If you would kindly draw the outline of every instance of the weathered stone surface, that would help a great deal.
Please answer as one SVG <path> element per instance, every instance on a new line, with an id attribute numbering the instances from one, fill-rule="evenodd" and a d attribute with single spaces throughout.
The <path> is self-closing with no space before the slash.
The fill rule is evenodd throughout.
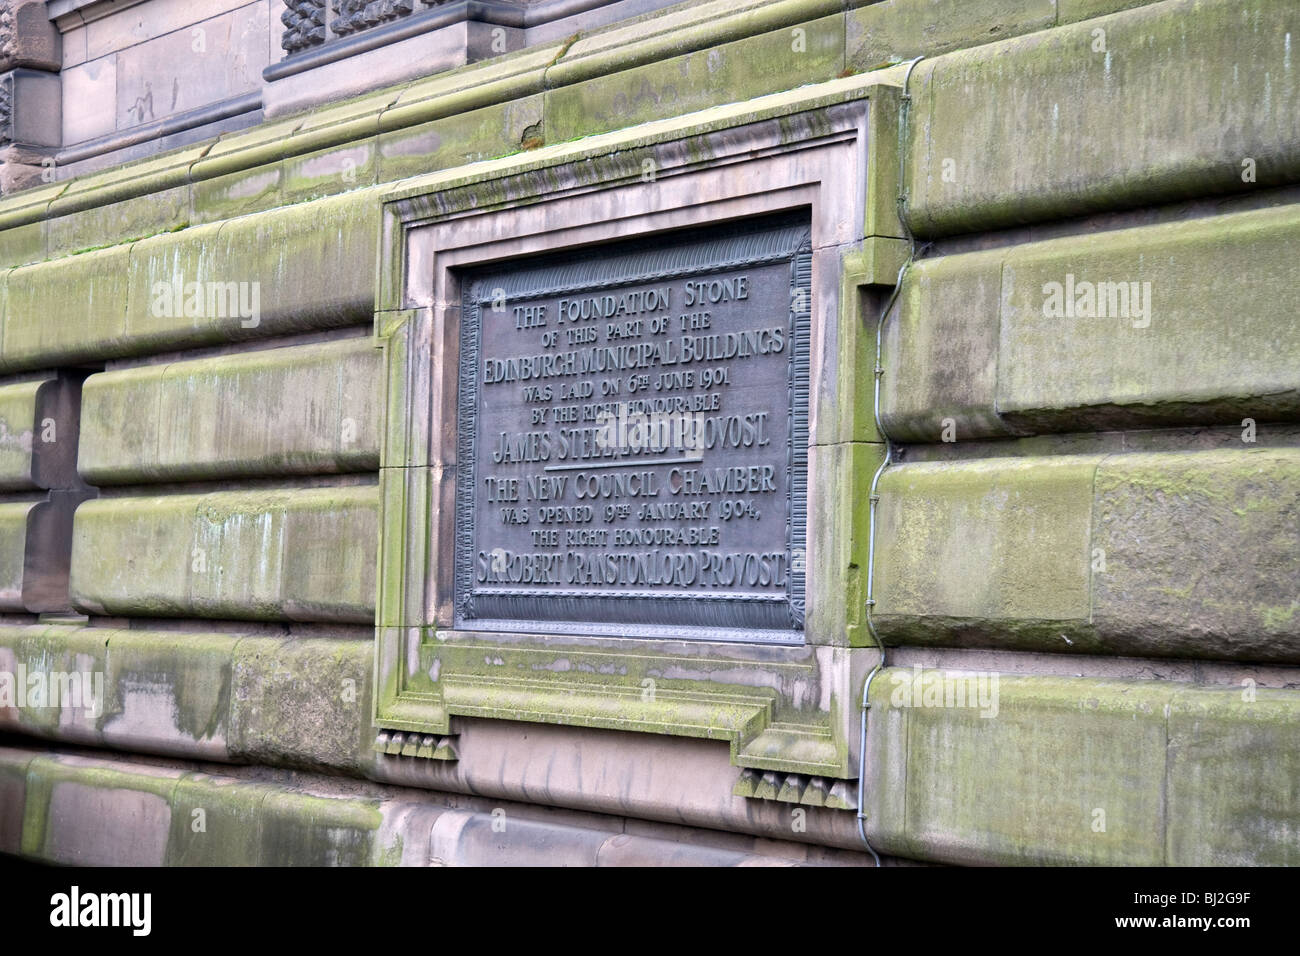
<path id="1" fill-rule="evenodd" d="M 735 41 L 575 82 L 584 70 L 575 48 L 575 62 L 555 67 L 549 75 L 571 82 L 550 91 L 546 97 L 544 129 L 549 142 L 563 141 L 728 102 L 746 99 L 836 77 L 844 68 L 844 17 L 831 16 Z"/>
<path id="2" fill-rule="evenodd" d="M 20 502 L 0 503 L 0 610 L 23 611 L 23 589 L 28 516 L 36 502 Z"/>
<path id="3" fill-rule="evenodd" d="M 48 222 L 44 220 L 11 226 L 0 231 L 0 261 L 5 267 L 37 262 L 45 258 L 48 234 Z M 28 196 L 39 187 L 33 187 L 18 194 L 22 196 Z"/>
<path id="4" fill-rule="evenodd" d="M 0 71 L 18 67 L 30 67 L 43 70 L 58 71 L 62 65 L 60 34 L 49 16 L 44 3 L 39 0 L 8 0 L 0 14 Z"/>
<path id="5" fill-rule="evenodd" d="M 150 767 L 147 772 L 106 761 L 67 756 L 41 756 L 29 765 L 22 854 L 56 863 L 90 866 L 160 866 L 164 861 L 171 816 L 170 799 L 180 771 Z M 121 825 L 103 825 L 106 820 L 121 821 Z"/>
<path id="6" fill-rule="evenodd" d="M 873 684 L 869 750 L 886 758 L 869 764 L 868 833 L 875 847 L 908 856 L 951 862 L 1137 865 L 1285 865 L 1295 863 L 1295 822 L 1300 795 L 1295 786 L 1297 753 L 1293 732 L 1300 692 L 1253 687 L 1208 687 L 1168 681 L 1106 681 L 1076 678 L 999 676 L 996 717 L 982 717 L 978 708 L 910 702 L 903 690 L 916 678 L 913 671 L 892 667 Z M 946 672 L 924 671 L 929 687 Z"/>
<path id="7" fill-rule="evenodd" d="M 428 839 L 429 814 L 410 813 L 408 807 L 371 796 L 350 796 L 345 788 L 319 781 L 308 791 L 281 779 L 268 783 L 215 775 L 190 773 L 149 764 L 58 755 L 27 759 L 21 852 L 25 856 L 54 863 L 107 866 L 152 865 L 393 865 L 402 861 L 404 841 Z M 26 755 L 5 750 L 0 757 L 0 776 L 11 766 L 19 766 Z M 385 826 L 385 812 L 392 816 L 394 826 Z"/>
<path id="8" fill-rule="evenodd" d="M 216 775 L 195 773 L 187 775 L 176 783 L 172 796 L 171 816 L 165 863 L 169 866 L 250 866 L 259 863 L 262 836 L 261 809 L 272 788 Z"/>
<path id="9" fill-rule="evenodd" d="M 1242 450 L 1178 454 L 1141 454 L 1110 456 L 1097 469 L 1092 548 L 1101 550 L 1106 570 L 1092 573 L 1092 615 L 1098 631 L 1113 649 L 1135 653 L 1257 660 L 1300 660 L 1300 589 L 1297 584 L 1297 561 L 1300 556 L 1300 449 L 1251 449 L 1245 445 Z"/>
<path id="10" fill-rule="evenodd" d="M 373 138 L 350 141 L 342 145 L 286 158 L 283 162 L 282 191 L 286 203 L 317 199 L 378 183 L 377 140 Z"/>
<path id="11" fill-rule="evenodd" d="M 262 335 L 307 329 L 337 327 L 359 322 L 369 324 L 373 310 L 374 278 L 379 239 L 380 207 L 375 190 L 358 191 L 231 220 L 222 226 L 217 241 L 208 245 L 216 263 L 221 263 L 219 278 L 225 281 L 246 281 L 259 283 L 261 323 L 257 328 Z M 138 289 L 133 288 L 132 313 L 136 313 Z"/>
<path id="12" fill-rule="evenodd" d="M 1300 332 L 1290 317 L 1289 303 L 1300 293 L 1287 251 L 1300 242 L 1300 206 L 1287 205 L 1186 221 L 1083 235 L 915 262 L 906 275 L 899 306 L 886 325 L 881 396 L 884 428 L 896 440 L 934 442 L 949 436 L 957 441 L 1006 435 L 1184 424 L 1239 424 L 1245 417 L 1264 422 L 1300 418 L 1300 388 L 1294 370 L 1300 363 Z M 1073 290 L 1069 314 L 1057 315 L 1068 290 Z"/>
<path id="13" fill-rule="evenodd" d="M 234 651 L 232 670 L 233 687 L 230 742 L 231 756 L 242 761 L 359 770 L 373 762 L 370 689 L 374 650 L 372 642 L 341 639 L 278 639 L 247 637 Z"/>
<path id="14" fill-rule="evenodd" d="M 227 741 L 230 719 L 231 659 L 240 636 L 227 634 L 91 628 L 79 631 L 78 639 L 96 642 L 106 648 L 105 705 L 99 724 L 103 744 L 119 750 L 221 760 L 228 759 Z"/>
<path id="15" fill-rule="evenodd" d="M 373 622 L 378 491 L 372 484 L 345 487 L 101 499 L 83 504 L 76 514 L 70 587 L 75 605 L 97 614 Z"/>
<path id="16" fill-rule="evenodd" d="M 430 859 L 435 865 L 454 866 L 501 866 L 505 865 L 558 866 L 597 866 L 601 847 L 610 836 L 608 832 L 535 821 L 517 820 L 513 834 L 509 822 L 502 828 L 501 824 L 507 811 L 503 810 L 496 814 L 475 813 L 470 811 L 451 811 L 444 813 L 435 821 L 430 837 Z"/>
<path id="17" fill-rule="evenodd" d="M 122 354 L 125 331 L 126 282 L 128 247 L 121 246 L 16 269 L 8 274 L 1 369 L 51 367 Z"/>
<path id="18" fill-rule="evenodd" d="M 1166 708 L 1180 685 L 1160 681 L 1130 682 L 1044 677 L 999 677 L 996 716 L 972 706 L 910 705 L 902 691 L 914 677 L 910 670 L 889 669 L 873 685 L 872 725 L 891 730 L 897 726 L 883 718 L 887 711 L 906 709 L 906 736 L 891 739 L 886 746 L 907 749 L 905 776 L 899 777 L 900 764 L 892 759 L 871 770 L 869 789 L 876 794 L 900 790 L 906 793 L 904 817 L 890 798 L 868 822 L 868 834 L 876 848 L 901 855 L 956 863 L 1158 865 L 1165 862 Z"/>
<path id="19" fill-rule="evenodd" d="M 379 800 L 322 797 L 276 789 L 266 795 L 261 805 L 262 847 L 258 863 L 269 866 L 315 865 L 320 866 L 353 866 L 379 863 L 392 865 L 401 859 L 401 844 L 381 846 L 378 838 L 383 819 Z"/>
<path id="20" fill-rule="evenodd" d="M 79 469 L 91 484 L 138 483 L 248 475 L 304 474 L 375 470 L 379 461 L 379 400 L 382 353 L 368 337 L 343 341 L 258 351 L 187 362 L 154 365 L 93 375 L 84 384 Z"/>
<path id="21" fill-rule="evenodd" d="M 999 646 L 1029 646 L 1059 650 L 1095 646 L 1090 622 L 1089 565 L 1093 480 L 1098 458 L 1088 456 L 903 464 L 887 470 L 881 480 L 877 530 L 875 624 L 887 643 L 977 643 L 994 640 Z"/>
<path id="22" fill-rule="evenodd" d="M 871 480 L 884 457 L 883 444 L 855 442 L 813 447 L 809 454 L 809 482 L 821 490 L 814 500 L 815 511 L 809 516 L 809 532 L 804 559 L 809 582 L 807 631 L 811 642 L 854 646 L 871 643 L 863 620 L 869 540 L 869 510 L 867 501 Z"/>
<path id="23" fill-rule="evenodd" d="M 78 744 L 99 745 L 102 741 L 101 725 L 107 702 L 107 652 L 99 634 L 86 632 L 82 629 L 51 625 L 9 625 L 0 628 L 0 672 L 13 675 L 15 699 L 0 709 L 0 726 L 16 732 Z M 18 697 L 18 679 L 25 672 L 28 682 L 25 693 Z"/>
<path id="24" fill-rule="evenodd" d="M 1295 587 L 1295 561 L 1300 547 L 1300 450 L 1246 448 L 1239 450 L 1011 458 L 906 464 L 890 468 L 882 480 L 877 542 L 877 627 L 890 643 L 990 646 L 1042 650 L 1274 661 L 1300 661 L 1300 598 Z"/>
<path id="25" fill-rule="evenodd" d="M 15 269 L 8 274 L 1 370 L 49 367 L 187 346 L 201 346 L 305 330 L 368 323 L 372 309 L 380 208 L 372 192 L 361 191 L 203 227 Z M 202 283 L 202 299 L 193 299 L 191 283 Z"/>
<path id="26" fill-rule="evenodd" d="M 379 211 L 373 192 L 362 191 L 256 214 L 139 243 L 132 250 L 128 327 L 133 334 L 162 345 L 219 342 L 367 322 L 372 308 Z M 235 284 L 241 304 L 256 302 L 256 314 L 241 308 L 236 315 L 220 315 L 205 305 L 202 315 L 177 314 L 174 300 L 170 310 L 158 309 L 160 287 L 179 281 L 205 283 Z"/>
<path id="27" fill-rule="evenodd" d="M 948 437 L 956 441 L 1010 431 L 999 420 L 994 402 L 998 368 L 998 332 L 996 320 L 1000 303 L 1002 251 L 992 251 L 914 262 L 905 274 L 898 301 L 886 320 L 882 344 L 881 417 L 886 434 L 898 441 L 936 442 Z"/>
<path id="28" fill-rule="evenodd" d="M 140 173 L 139 178 L 122 177 L 127 181 L 107 186 L 103 189 L 74 193 L 73 188 L 50 204 L 46 254 L 50 257 L 73 255 L 101 248 L 115 242 L 124 242 L 174 230 L 188 224 L 187 203 L 188 187 L 176 181 L 178 174 L 174 167 L 156 175 Z"/>
<path id="29" fill-rule="evenodd" d="M 277 208 L 286 200 L 282 192 L 283 170 L 279 163 L 257 165 L 221 175 L 196 177 L 190 188 L 189 219 L 196 223 L 214 223 Z"/>
<path id="30" fill-rule="evenodd" d="M 0 747 L 0 853 L 17 854 L 21 851 L 26 792 L 26 770 L 34 757 L 34 753 L 14 748 Z"/>
<path id="31" fill-rule="evenodd" d="M 1056 0 L 1058 22 L 1064 24 L 1112 13 L 1157 2 L 1161 0 Z"/>
<path id="32" fill-rule="evenodd" d="M 77 442 L 77 386 L 74 380 L 45 375 L 28 382 L 0 387 L 0 490 L 6 491 L 37 488 L 65 488 L 76 484 L 75 465 Z"/>
<path id="33" fill-rule="evenodd" d="M 1256 865 L 1295 866 L 1300 859 L 1300 750 L 1295 729 L 1300 718 L 1300 696 L 1293 691 L 1267 690 L 1248 683 L 1244 687 L 1188 690 L 1174 694 L 1169 717 L 1167 843 L 1169 865 Z"/>
<path id="34" fill-rule="evenodd" d="M 50 625 L 0 626 L 0 673 L 41 675 L 51 689 L 39 703 L 31 696 L 0 708 L 0 729 L 131 752 L 227 762 L 254 762 L 270 766 L 310 766 L 361 772 L 372 762 L 371 693 L 373 647 L 371 641 L 346 638 L 268 638 L 235 633 Z M 78 675 L 72 684 L 60 675 Z M 77 696 L 84 685 L 90 697 Z"/>
<path id="35" fill-rule="evenodd" d="M 651 17 L 642 17 L 585 35 L 579 34 L 550 57 L 551 65 L 546 75 L 553 85 L 569 84 L 651 62 L 666 60 L 678 55 L 783 28 L 792 28 L 842 12 L 843 4 L 834 0 L 704 0 L 688 5 L 676 5 Z"/>
<path id="36" fill-rule="evenodd" d="M 783 840 L 732 836 L 686 827 L 417 790 L 380 792 L 373 786 L 296 773 L 274 772 L 187 773 L 137 761 L 38 756 L 34 751 L 0 748 L 0 788 L 7 779 L 17 786 L 16 804 L 0 803 L 0 820 L 12 806 L 11 826 L 25 856 L 50 862 L 145 863 L 176 865 L 517 865 L 522 861 L 552 865 L 702 865 L 866 864 L 865 854 L 828 851 Z M 108 816 L 78 816 L 76 809 L 103 807 Z"/>
<path id="37" fill-rule="evenodd" d="M 877 597 L 902 641 L 1060 649 L 1285 657 L 1294 634 L 1295 464 L 1289 453 L 1056 459 L 1026 445 L 1023 459 L 892 468 L 883 485 Z M 1287 214 L 1274 211 L 951 257 L 917 264 L 883 355 L 894 437 L 937 444 L 950 417 L 956 440 L 1147 421 L 1168 424 L 1296 416 L 1287 257 L 1296 240 Z M 1011 690 L 1002 717 L 885 707 L 871 714 L 885 736 L 868 744 L 895 781 L 873 816 L 902 853 L 953 862 L 1146 862 L 1247 860 L 1295 862 L 1266 843 L 1294 839 L 1288 694 L 1262 719 L 1189 698 L 1187 725 L 1156 747 L 1152 702 L 1185 693 L 1041 679 L 1043 686 Z M 11 273 L 27 311 L 0 339 L 0 372 L 32 370 L 369 322 L 379 218 L 373 190 L 231 220 L 225 217 L 334 190 L 329 166 L 361 149 L 360 183 L 381 175 L 369 145 L 321 142 L 290 160 L 284 143 L 267 145 L 268 167 L 200 176 L 194 221 L 225 220 L 134 243 L 125 292 L 87 317 L 85 268 L 106 249 Z M 951 219 L 956 230 L 1015 220 L 1022 191 L 1027 219 L 1165 198 L 1204 191 L 1219 173 L 1196 165 L 1232 151 L 1242 127 L 1297 140 L 1272 110 L 1292 95 L 1276 56 L 1229 55 L 1215 82 L 1227 88 L 1233 64 L 1270 63 L 1273 88 L 1218 91 L 1189 84 L 1172 133 L 1146 127 L 1135 90 L 1187 70 L 1178 17 L 1201 22 L 1226 4 L 1165 2 L 1158 59 L 1134 66 L 1149 38 L 1106 27 L 1116 94 L 1089 74 L 1091 110 L 1116 128 L 1070 139 L 1063 154 L 1041 147 L 1050 119 L 1031 102 L 1077 82 L 1048 63 L 1022 83 L 1008 43 L 982 61 L 997 83 L 954 81 L 941 62 L 932 88 L 913 82 L 916 121 L 936 102 L 949 117 L 934 135 L 977 145 L 987 188 Z M 107 613 L 371 622 L 375 488 L 313 489 L 111 499 L 84 505 L 76 551 L 95 606 Z M 85 635 L 30 645 L 57 660 L 103 659 L 115 703 L 101 727 L 41 714 L 18 731 L 137 750 L 369 773 L 370 642 L 228 637 L 182 632 Z M 346 448 L 293 445 L 333 435 L 342 420 L 313 401 L 347 359 L 322 360 L 306 383 L 284 365 L 246 370 L 243 356 L 192 361 L 96 376 L 121 390 L 105 401 L 97 455 L 122 483 L 374 468 L 372 443 L 342 466 Z M 768 4 L 745 27 L 698 27 L 639 45 L 587 37 L 551 66 L 556 116 L 578 131 L 600 131 L 857 65 L 879 42 L 889 60 L 913 37 L 901 3 L 866 4 L 849 15 L 848 54 L 811 36 L 804 61 L 777 48 L 795 32 L 762 17 L 838 14 L 836 2 Z M 463 764 L 418 770 L 427 782 L 512 789 L 518 798 L 622 807 L 726 827 L 788 825 L 788 805 L 752 808 L 730 792 L 732 765 L 684 745 L 719 743 L 668 739 L 610 789 L 593 732 L 516 725 L 479 735 Z M 152 807 L 67 790 L 57 803 L 72 840 L 82 812 L 129 812 L 167 833 L 167 861 L 373 862 L 415 852 L 385 840 L 389 809 L 373 799 L 307 805 L 296 795 L 223 780 L 220 798 L 193 776 L 172 786 L 169 823 Z M 871 329 L 821 341 L 843 363 L 818 394 L 844 404 L 814 453 L 829 488 L 814 527 L 837 528 L 834 554 L 813 549 L 825 595 L 861 610 L 868 482 L 879 451 L 869 424 Z M 1062 342 L 1030 323 L 1034 289 L 1077 265 L 1169 283 L 1180 334 L 1172 339 L 1075 335 Z M 427 85 L 399 109 L 337 119 L 372 128 L 358 143 L 410 147 L 407 175 L 516 147 L 508 111 L 481 89 L 438 107 Z M 134 234 L 131 223 L 160 223 L 185 187 L 90 205 L 81 193 L 54 200 L 56 253 Z M 182 274 L 188 280 L 261 282 L 262 316 L 251 329 L 152 313 L 153 283 Z M 1029 30 L 1042 3 L 1001 1 L 945 16 L 917 49 L 941 49 L 958 16 L 976 15 Z M 986 107 L 971 91 L 1009 89 L 995 117 L 1029 113 L 1021 142 L 979 140 Z M 1171 802 L 1152 813 L 1153 769 L 1181 746 L 1187 776 L 1159 781 Z M 433 471 L 413 471 L 402 517 L 431 510 Z M 482 825 L 463 830 L 493 839 L 448 844 L 448 858 L 508 853 Z M 1060 0 L 1062 20 L 1131 5 L 1123 0 Z M 214 811 L 213 846 L 193 841 L 192 810 Z M 556 825 L 547 824 L 514 847 L 546 856 Z M 601 841 L 595 859 L 639 859 L 637 847 Z M 0 238 L 45 250 L 32 221 Z M 1125 104 L 1161 155 L 1127 138 Z M 853 31 L 894 9 L 898 17 L 854 46 Z M 401 110 L 450 111 L 396 132 Z M 188 417 L 213 426 L 171 436 L 158 426 Z M 682 786 L 682 767 L 703 771 L 717 791 Z M 824 629 L 860 645 L 851 614 Z M 1210 750 L 1216 734 L 1233 739 L 1245 760 Z M 1220 106 L 1228 117 L 1227 140 L 1207 144 Z M 531 696 L 503 691 L 490 704 L 503 712 Z M 1219 825 L 1232 837 L 1195 843 L 1195 829 Z M 742 6 L 713 5 L 720 21 L 742 21 Z M 99 290 L 122 284 L 111 266 L 94 277 Z M 1187 830 L 1174 831 L 1175 799 L 1187 808 Z M 1252 783 L 1251 795 L 1228 793 L 1234 774 Z M 141 840 L 140 858 L 158 857 L 153 837 Z M 1224 15 L 1224 33 L 1256 30 Z M 1159 177 L 1133 185 L 1134 171 L 1158 168 Z M 955 132 L 965 111 L 974 115 L 974 132 Z M 1231 291 L 1234 274 L 1263 291 Z M 356 713 L 347 708 L 348 680 L 357 688 Z M 1248 120 L 1240 103 L 1265 104 Z M 930 197 L 939 220 L 952 210 Z M 1099 543 L 1108 569 L 1094 570 Z M 817 839 L 842 838 L 831 824 Z"/>
<path id="38" fill-rule="evenodd" d="M 389 182 L 436 169 L 448 169 L 470 162 L 502 156 L 519 150 L 528 129 L 541 126 L 543 115 L 543 96 L 538 94 L 507 102 L 436 119 L 426 123 L 380 133 L 377 144 L 378 181 Z"/>
<path id="39" fill-rule="evenodd" d="M 925 237 L 972 231 L 1221 192 L 1247 190 L 1300 178 L 1300 84 L 1293 79 L 1297 65 L 1287 46 L 1300 31 L 1296 7 L 1287 0 L 1173 0 L 955 53 L 920 64 L 913 78 L 914 111 L 908 153 L 908 220 L 915 234 Z M 1254 160 L 1255 182 L 1243 182 L 1243 161 Z M 1097 44 L 1096 29 L 1104 30 L 1104 47 Z"/>
<path id="40" fill-rule="evenodd" d="M 847 12 L 846 38 L 848 67 L 865 71 L 911 59 L 922 54 L 931 57 L 953 50 L 1049 27 L 1055 25 L 1056 13 L 1054 0 L 995 0 L 991 2 L 970 3 L 966 0 L 887 0 L 860 6 Z"/>
<path id="41" fill-rule="evenodd" d="M 1006 422 L 1021 431 L 1063 431 L 1180 423 L 1237 424 L 1246 416 L 1261 422 L 1300 419 L 1300 327 L 1292 320 L 1291 305 L 1300 295 L 1300 278 L 1290 264 L 1291 252 L 1300 242 L 1300 206 L 1290 205 L 1178 223 L 1087 235 L 1011 248 L 1002 269 L 996 408 Z M 1097 287 L 1096 313 L 1047 314 L 1049 283 L 1068 284 L 1075 288 L 1077 304 L 1088 307 L 1086 282 Z M 973 325 L 989 328 L 991 312 L 969 307 L 957 313 Z"/>

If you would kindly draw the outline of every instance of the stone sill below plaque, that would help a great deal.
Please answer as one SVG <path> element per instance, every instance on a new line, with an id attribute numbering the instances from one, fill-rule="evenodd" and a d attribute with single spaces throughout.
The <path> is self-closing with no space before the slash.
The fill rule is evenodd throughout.
<path id="1" fill-rule="evenodd" d="M 494 718 L 729 741 L 732 763 L 739 767 L 840 778 L 853 777 L 843 718 L 853 713 L 852 688 L 860 683 L 875 653 L 867 649 L 800 647 L 613 638 L 583 638 L 411 629 L 405 635 L 407 654 L 418 658 L 399 691 L 393 677 L 384 690 L 378 722 L 384 729 L 440 735 L 454 733 L 452 717 Z"/>

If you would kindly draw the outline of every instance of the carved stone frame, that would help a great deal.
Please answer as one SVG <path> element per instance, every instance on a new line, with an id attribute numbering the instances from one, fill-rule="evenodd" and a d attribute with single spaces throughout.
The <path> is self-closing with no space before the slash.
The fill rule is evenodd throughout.
<path id="1" fill-rule="evenodd" d="M 881 205 L 867 185 L 881 180 L 881 159 L 871 151 L 893 147 L 877 101 L 894 110 L 894 89 L 857 80 L 831 83 L 404 182 L 386 197 L 375 330 L 387 350 L 387 417 L 381 463 L 382 504 L 377 635 L 376 724 L 381 730 L 437 736 L 453 733 L 453 716 L 522 720 L 726 739 L 738 767 L 844 779 L 856 774 L 856 695 L 875 655 L 860 644 L 858 569 L 865 566 L 865 491 L 883 449 L 862 431 L 863 409 L 846 407 L 844 397 L 865 394 L 872 369 L 859 367 L 863 316 L 849 265 L 868 256 Z M 811 220 L 812 288 L 808 409 L 807 575 L 805 641 L 802 645 L 457 630 L 453 613 L 461 276 L 466 270 L 510 260 L 712 223 L 802 212 Z"/>

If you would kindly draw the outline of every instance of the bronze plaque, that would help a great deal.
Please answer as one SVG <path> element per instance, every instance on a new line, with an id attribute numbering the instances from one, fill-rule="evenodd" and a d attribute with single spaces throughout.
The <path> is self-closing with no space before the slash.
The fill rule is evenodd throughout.
<path id="1" fill-rule="evenodd" d="M 459 380 L 455 626 L 467 629 L 798 642 L 803 630 L 807 480 L 808 341 L 811 251 L 807 223 L 768 222 L 625 244 L 465 275 Z"/>

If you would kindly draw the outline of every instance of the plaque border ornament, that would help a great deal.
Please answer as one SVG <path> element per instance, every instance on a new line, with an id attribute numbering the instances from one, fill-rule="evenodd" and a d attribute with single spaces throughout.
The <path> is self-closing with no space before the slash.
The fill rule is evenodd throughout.
<path id="1" fill-rule="evenodd" d="M 857 773 L 857 696 L 877 656 L 863 621 L 869 484 L 885 450 L 874 424 L 875 315 L 907 254 L 896 206 L 898 76 L 884 74 L 848 78 L 406 180 L 385 191 L 375 328 L 386 362 L 386 411 L 382 457 L 374 725 L 389 752 L 418 752 L 422 742 L 453 739 L 461 719 L 501 719 L 726 740 L 742 796 L 766 793 L 765 773 L 783 774 L 780 793 L 841 794 L 818 805 L 850 806 L 841 786 Z M 457 617 L 455 568 L 457 488 L 464 465 L 459 438 L 461 347 L 467 284 L 480 271 L 643 237 L 648 240 L 713 224 L 769 222 L 784 215 L 807 229 L 805 251 L 794 256 L 810 289 L 805 367 L 807 404 L 806 581 L 802 640 L 781 644 L 760 633 L 699 634 L 672 623 L 632 636 L 521 624 L 489 631 Z"/>

